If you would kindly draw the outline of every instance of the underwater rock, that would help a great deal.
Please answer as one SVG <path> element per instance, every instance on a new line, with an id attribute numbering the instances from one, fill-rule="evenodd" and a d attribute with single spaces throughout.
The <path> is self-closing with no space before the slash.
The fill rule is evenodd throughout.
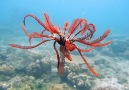
<path id="1" fill-rule="evenodd" d="M 4 80 L 4 83 L 0 84 L 0 90 L 3 90 L 3 88 L 10 90 L 49 90 L 49 89 L 44 88 L 48 85 L 54 82 L 52 85 L 56 85 L 55 84 L 55 80 L 57 84 L 61 82 L 64 82 L 68 84 L 76 89 L 81 90 L 129 90 L 129 78 L 127 78 L 129 75 L 129 66 L 128 68 L 129 62 L 129 47 L 126 47 L 129 45 L 128 42 L 116 40 L 114 43 L 109 46 L 106 47 L 101 49 L 101 48 L 96 49 L 92 52 L 84 54 L 84 55 L 88 56 L 88 60 L 89 60 L 93 63 L 90 63 L 91 67 L 93 65 L 96 71 L 98 69 L 101 76 L 97 78 L 90 74 L 86 66 L 81 59 L 73 59 L 73 61 L 71 62 L 76 62 L 76 64 L 72 63 L 68 63 L 66 61 L 64 73 L 61 78 L 63 78 L 63 81 L 58 75 L 56 66 L 57 64 L 57 58 L 55 59 L 51 62 L 49 58 L 51 53 L 52 52 L 48 51 L 47 50 L 48 54 L 45 53 L 46 51 L 42 53 L 41 51 L 31 50 L 24 50 L 14 49 L 10 48 L 2 49 L 0 53 L 0 73 L 2 80 L 0 79 L 2 81 Z M 62 86 L 61 84 L 61 87 L 63 87 L 63 90 L 68 90 L 69 90 L 67 86 Z M 117 81 L 112 81 L 112 77 L 116 77 Z M 95 82 L 95 81 L 99 79 L 101 83 Z M 59 88 L 54 87 L 55 90 Z M 18 75 L 15 78 L 14 75 Z M 14 77 L 9 77 L 11 75 Z M 104 80 L 103 79 L 107 78 L 108 79 Z M 68 89 L 64 89 L 64 87 L 65 87 Z M 53 90 L 52 87 L 50 90 Z M 77 57 L 78 53 L 76 53 Z M 81 64 L 78 62 L 82 62 Z M 8 84 L 8 80 L 10 80 L 9 82 Z M 4 79 L 6 78 L 8 78 L 9 79 Z M 50 66 L 54 65 L 53 66 L 53 67 Z M 91 87 L 95 86 L 94 87 L 94 88 Z M 118 44 L 121 43 L 123 44 Z"/>
<path id="2" fill-rule="evenodd" d="M 49 88 L 45 90 L 75 90 L 71 88 L 65 83 L 61 84 L 53 84 L 48 87 Z"/>
<path id="3" fill-rule="evenodd" d="M 63 85 L 61 84 L 56 84 L 52 86 L 53 87 L 48 90 L 64 90 L 63 87 Z"/>
<path id="4" fill-rule="evenodd" d="M 76 82 L 76 78 L 77 78 L 79 77 L 75 74 L 77 73 L 72 72 L 68 74 L 67 79 L 73 83 L 74 85 Z"/>
<path id="5" fill-rule="evenodd" d="M 79 65 L 72 63 L 66 63 L 65 66 L 65 70 L 63 76 L 64 77 L 61 77 L 63 81 L 65 81 L 69 82 L 70 85 L 74 86 L 74 89 L 76 86 L 76 89 L 83 90 L 88 89 L 93 85 L 94 81 L 92 80 L 94 80 L 93 77 L 89 76 L 88 72 L 87 71 L 86 66 L 84 70 L 82 69 L 82 65 L 85 65 L 83 64 L 77 64 Z"/>
<path id="6" fill-rule="evenodd" d="M 52 81 L 51 81 L 47 83 L 43 82 L 45 81 L 45 76 L 42 80 L 41 78 L 39 79 L 35 79 L 35 77 L 31 76 L 27 76 L 21 77 L 17 76 L 15 77 L 12 79 L 11 79 L 9 83 L 10 87 L 9 86 L 8 90 L 74 90 L 72 89 L 68 86 L 66 85 L 68 84 L 60 84 L 52 83 Z"/>
<path id="7" fill-rule="evenodd" d="M 92 83 L 88 80 L 86 80 L 85 83 L 85 87 L 89 88 L 92 87 L 93 83 Z"/>
<path id="8" fill-rule="evenodd" d="M 0 66 L 0 75 L 12 75 L 14 72 L 14 68 L 11 66 L 7 66 L 6 64 L 2 64 L 4 65 Z"/>
<path id="9" fill-rule="evenodd" d="M 97 87 L 91 90 L 121 90 L 119 88 L 110 86 L 104 86 L 102 87 Z"/>
<path id="10" fill-rule="evenodd" d="M 10 80 L 10 87 L 20 87 L 22 84 L 22 78 L 18 76 L 15 77 Z"/>
<path id="11" fill-rule="evenodd" d="M 80 70 L 80 69 L 79 65 L 78 65 L 74 63 L 65 63 L 65 68 L 64 66 L 65 69 L 64 74 L 67 75 L 72 72 L 78 73 Z"/>
<path id="12" fill-rule="evenodd" d="M 79 79 L 77 83 L 78 88 L 79 87 L 83 87 L 84 85 L 84 81 L 80 79 Z"/>
<path id="13" fill-rule="evenodd" d="M 41 87 L 43 86 L 44 80 L 43 79 L 39 79 L 38 81 L 37 79 L 36 86 L 40 88 Z"/>
<path id="14" fill-rule="evenodd" d="M 126 77 L 121 74 L 121 75 L 118 76 L 119 79 L 118 82 L 120 84 L 128 83 L 128 81 L 127 77 Z"/>
<path id="15" fill-rule="evenodd" d="M 112 57 L 116 56 L 117 58 L 117 56 L 122 57 L 126 59 L 129 59 L 129 54 L 128 56 L 129 50 L 129 46 L 128 48 L 129 44 L 129 41 L 128 43 L 129 39 L 125 39 L 121 40 L 117 38 L 118 39 L 114 39 L 112 43 L 113 44 L 111 44 L 105 48 L 104 48 L 101 50 L 99 50 L 101 54 L 104 54 L 110 56 L 114 56 Z M 106 48 L 107 48 L 107 49 L 106 50 Z M 105 52 L 104 53 L 104 51 L 105 51 Z"/>
<path id="16" fill-rule="evenodd" d="M 7 90 L 9 86 L 8 84 L 4 83 L 0 83 L 0 90 Z"/>
<path id="17" fill-rule="evenodd" d="M 112 50 L 111 45 L 109 45 L 103 48 L 97 48 L 96 51 L 100 51 L 98 52 L 102 54 L 100 55 L 113 56 L 113 54 Z"/>
<path id="18" fill-rule="evenodd" d="M 17 76 L 13 78 L 9 81 L 9 86 L 11 86 L 7 89 L 10 90 L 47 90 L 43 88 L 45 88 L 44 80 L 42 79 L 35 79 L 35 77 L 31 76 L 27 76 L 21 77 Z"/>
<path id="19" fill-rule="evenodd" d="M 36 62 L 31 62 L 26 68 L 26 72 L 28 75 L 32 75 L 33 76 L 38 77 L 42 75 L 44 72 L 46 74 L 51 72 L 51 63 L 49 59 L 45 58 L 41 60 L 38 60 L 37 58 Z"/>
<path id="20" fill-rule="evenodd" d="M 94 90 L 124 90 L 124 86 L 118 83 L 118 82 L 117 78 L 105 78 L 107 79 L 99 80 L 97 81 L 95 87 L 91 89 Z"/>
<path id="21" fill-rule="evenodd" d="M 88 79 L 87 77 L 89 77 L 85 74 L 83 74 L 79 75 L 73 72 L 72 72 L 70 73 L 69 73 L 67 77 L 68 81 L 74 85 L 78 88 L 86 88 L 84 89 L 91 87 L 91 83 Z M 92 82 L 92 84 L 93 84 L 93 83 Z"/>
<path id="22" fill-rule="evenodd" d="M 29 69 L 26 67 L 33 65 L 31 66 L 36 65 L 38 65 L 34 68 L 43 68 L 41 69 L 45 68 L 44 71 L 48 71 L 46 70 L 47 66 L 46 68 L 47 65 L 45 65 L 46 63 L 45 64 L 41 65 L 43 63 L 45 63 L 41 61 L 42 59 L 48 57 L 48 55 L 44 52 L 46 52 L 45 49 L 43 53 L 39 51 L 39 52 L 34 51 L 36 50 L 24 50 L 16 49 L 18 50 L 11 48 L 6 48 L 1 51 L 3 52 L 0 52 L 0 59 L 1 57 L 0 61 L 0 65 L 5 64 L 8 66 L 14 67 L 13 68 L 15 71 L 15 73 L 20 74 L 26 74 L 26 70 Z M 37 61 L 36 63 L 36 60 L 38 61 L 38 60 L 42 62 L 40 65 L 39 65 Z M 40 70 L 38 69 L 37 69 L 38 71 L 37 72 Z M 44 67 L 42 66 L 44 65 Z"/>
<path id="23" fill-rule="evenodd" d="M 69 66 L 71 72 L 76 72 L 80 71 L 80 69 L 79 65 L 73 63 L 72 62 Z"/>

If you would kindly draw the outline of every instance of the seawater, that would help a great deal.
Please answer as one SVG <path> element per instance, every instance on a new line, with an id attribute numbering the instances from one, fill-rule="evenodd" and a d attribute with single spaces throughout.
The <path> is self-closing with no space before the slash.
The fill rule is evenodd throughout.
<path id="1" fill-rule="evenodd" d="M 129 62 L 129 24 L 128 26 L 129 20 L 129 5 L 128 7 L 129 1 L 127 0 L 68 0 L 70 1 L 62 0 L 58 0 L 30 1 L 24 0 L 20 1 L 14 0 L 0 0 L 0 12 L 1 10 L 0 17 L 0 90 L 129 90 L 129 66 L 128 68 Z M 86 59 L 96 72 L 97 72 L 101 75 L 99 77 L 95 77 L 88 69 L 77 50 L 70 52 L 73 59 L 72 61 L 65 59 L 65 68 L 63 76 L 58 75 L 56 54 L 53 47 L 53 41 L 43 44 L 36 48 L 27 50 L 18 49 L 10 47 L 9 44 L 17 44 L 26 46 L 30 45 L 28 41 L 28 38 L 20 26 L 24 24 L 23 23 L 24 16 L 28 14 L 32 14 L 38 17 L 42 21 L 44 22 L 44 13 L 48 14 L 53 25 L 58 26 L 63 29 L 65 22 L 69 22 L 69 25 L 71 25 L 73 21 L 78 18 L 82 18 L 86 19 L 88 24 L 92 23 L 96 26 L 96 30 L 91 41 L 95 39 L 100 37 L 106 30 L 110 29 L 111 33 L 106 37 L 102 43 L 112 40 L 112 42 L 110 45 L 102 47 L 97 47 L 92 51 L 87 53 L 83 53 Z M 26 20 L 26 25 L 25 27 L 28 33 L 37 32 L 41 33 L 43 27 L 36 22 L 33 18 L 29 17 Z M 32 39 L 31 45 L 35 45 L 41 41 L 41 39 Z M 88 46 L 81 44 L 77 43 L 75 44 L 84 49 L 88 49 Z M 59 45 L 56 46 L 59 48 Z"/>

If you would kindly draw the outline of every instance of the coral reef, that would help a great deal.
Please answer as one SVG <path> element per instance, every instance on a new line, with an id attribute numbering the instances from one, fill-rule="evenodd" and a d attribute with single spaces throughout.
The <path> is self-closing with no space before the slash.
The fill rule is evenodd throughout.
<path id="1" fill-rule="evenodd" d="M 54 55 L 53 50 L 49 48 L 45 49 L 45 47 L 42 52 L 41 49 L 35 50 L 25 50 L 13 49 L 8 47 L 0 48 L 0 90 L 129 90 L 129 77 L 128 79 L 129 73 L 129 66 L 128 68 L 129 62 L 129 56 L 128 58 L 129 49 L 128 47 L 129 43 L 125 41 L 129 39 L 121 40 L 119 40 L 115 39 L 113 43 L 107 47 L 102 49 L 99 48 L 89 53 L 83 55 L 88 57 L 87 58 L 87 59 L 90 64 L 96 71 L 100 73 L 101 77 L 96 77 L 94 76 L 90 73 L 78 54 L 78 53 L 75 52 L 71 53 L 76 55 L 72 55 L 73 60 L 74 61 L 70 62 L 66 60 L 65 65 L 64 75 L 60 76 L 58 75 L 56 65 L 57 67 L 57 59 L 55 58 L 50 58 Z M 123 43 L 124 44 L 119 44 L 119 43 Z"/>
<path id="2" fill-rule="evenodd" d="M 31 76 L 27 76 L 21 77 L 17 76 L 13 78 L 9 81 L 9 86 L 8 90 L 18 90 L 16 89 L 21 90 L 38 90 L 39 88 L 43 88 L 43 85 L 44 83 L 42 79 L 35 80 L 35 77 Z"/>
<path id="3" fill-rule="evenodd" d="M 65 83 L 63 84 L 54 84 L 49 86 L 48 89 L 49 90 L 75 90 L 71 88 Z"/>
<path id="4" fill-rule="evenodd" d="M 26 73 L 30 75 L 32 75 L 36 77 L 38 77 L 42 75 L 43 74 L 50 74 L 51 72 L 51 63 L 49 59 L 45 58 L 41 60 L 38 60 L 38 58 L 35 62 L 31 62 L 26 68 Z"/>
<path id="5" fill-rule="evenodd" d="M 7 66 L 6 64 L 2 64 L 0 67 L 0 75 L 12 75 L 14 72 L 14 68 L 11 66 Z"/>
<path id="6" fill-rule="evenodd" d="M 108 79 L 110 78 L 106 78 L 101 80 L 96 81 L 96 86 L 91 90 L 124 90 L 124 87 L 120 84 L 118 82 L 116 78 L 112 78 Z"/>
<path id="7" fill-rule="evenodd" d="M 9 85 L 3 82 L 0 82 L 0 90 L 7 90 L 9 86 Z"/>
<path id="8" fill-rule="evenodd" d="M 85 90 L 86 89 L 91 90 L 89 89 L 93 86 L 91 85 L 94 85 L 94 79 L 93 78 L 95 77 L 91 77 L 90 74 L 86 68 L 84 69 L 80 67 L 84 65 L 83 64 L 79 64 L 79 65 L 72 63 L 71 64 L 67 63 L 66 62 L 65 68 L 65 72 L 63 76 L 61 77 L 63 81 L 67 81 L 69 83 L 74 87 L 80 90 Z"/>

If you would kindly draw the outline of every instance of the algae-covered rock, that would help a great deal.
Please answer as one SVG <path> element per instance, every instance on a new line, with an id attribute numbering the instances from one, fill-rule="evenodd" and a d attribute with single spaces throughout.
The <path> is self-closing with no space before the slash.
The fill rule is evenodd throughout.
<path id="1" fill-rule="evenodd" d="M 64 84 L 54 84 L 49 86 L 46 90 L 76 90 L 74 89 L 69 87 L 67 84 L 63 83 Z"/>
<path id="2" fill-rule="evenodd" d="M 117 78 L 108 78 L 104 79 L 101 80 L 99 78 L 96 82 L 96 84 L 93 89 L 92 87 L 92 90 L 125 90 L 123 85 L 119 84 Z"/>
<path id="3" fill-rule="evenodd" d="M 45 84 L 43 79 L 35 79 L 35 77 L 31 76 L 27 76 L 21 77 L 17 76 L 13 78 L 9 81 L 9 87 L 10 85 L 9 90 L 47 90 L 42 88 L 46 88 L 46 84 Z"/>
<path id="4" fill-rule="evenodd" d="M 0 75 L 12 75 L 14 72 L 14 68 L 11 66 L 9 66 L 5 64 L 4 63 L 1 67 L 0 65 Z"/>
<path id="5" fill-rule="evenodd" d="M 26 72 L 29 76 L 30 75 L 37 77 L 40 77 L 43 73 L 48 74 L 46 73 L 50 73 L 51 69 L 51 65 L 50 61 L 44 58 L 45 59 L 39 60 L 38 59 L 34 62 L 31 62 L 26 68 Z"/>
<path id="6" fill-rule="evenodd" d="M 9 86 L 8 84 L 4 82 L 0 82 L 0 90 L 7 90 Z"/>

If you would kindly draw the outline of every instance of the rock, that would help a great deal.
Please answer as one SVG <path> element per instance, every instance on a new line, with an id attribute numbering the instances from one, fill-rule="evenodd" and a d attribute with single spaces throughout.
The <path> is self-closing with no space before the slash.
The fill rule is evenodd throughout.
<path id="1" fill-rule="evenodd" d="M 77 84 L 78 87 L 83 87 L 84 85 L 84 81 L 80 79 Z"/>
<path id="2" fill-rule="evenodd" d="M 36 62 L 32 62 L 26 67 L 26 71 L 28 75 L 32 75 L 33 76 L 38 77 L 42 75 L 44 72 L 46 74 L 51 72 L 51 64 L 49 60 L 46 60 L 45 58 L 41 60 L 38 60 L 37 58 Z"/>
<path id="3" fill-rule="evenodd" d="M 14 74 L 14 68 L 11 66 L 9 66 L 5 64 L 4 63 L 1 67 L 0 65 L 0 75 L 9 75 L 9 76 L 13 74 Z"/>
<path id="4" fill-rule="evenodd" d="M 8 84 L 4 83 L 0 83 L 0 90 L 7 90 L 9 86 Z"/>

